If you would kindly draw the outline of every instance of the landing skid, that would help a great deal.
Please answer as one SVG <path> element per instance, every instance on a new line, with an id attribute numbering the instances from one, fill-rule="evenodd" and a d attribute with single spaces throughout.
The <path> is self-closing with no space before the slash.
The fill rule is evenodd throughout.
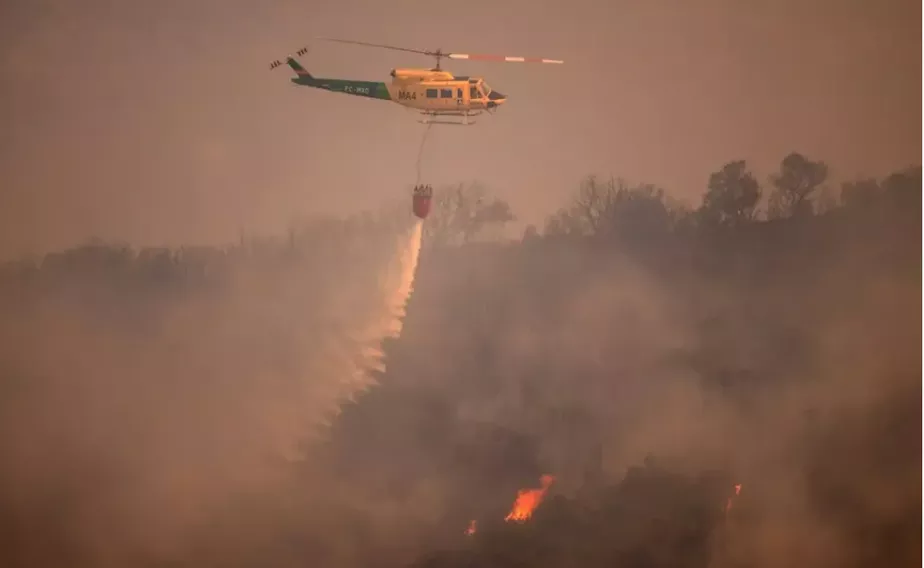
<path id="1" fill-rule="evenodd" d="M 473 120 L 468 120 L 464 119 L 460 121 L 441 120 L 437 120 L 425 118 L 417 121 L 418 123 L 428 125 L 447 125 L 468 126 L 476 124 L 477 122 Z"/>
<path id="2" fill-rule="evenodd" d="M 456 111 L 430 112 L 422 111 L 423 118 L 418 120 L 419 123 L 424 124 L 459 125 L 466 126 L 476 124 L 476 121 L 472 120 L 471 117 L 480 115 L 481 111 L 474 112 L 464 111 Z M 446 120 L 445 117 L 458 117 L 458 120 Z"/>

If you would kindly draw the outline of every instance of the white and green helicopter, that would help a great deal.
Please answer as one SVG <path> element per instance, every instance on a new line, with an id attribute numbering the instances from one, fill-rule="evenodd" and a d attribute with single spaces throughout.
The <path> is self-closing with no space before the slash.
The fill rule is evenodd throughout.
<path id="1" fill-rule="evenodd" d="M 369 81 L 314 77 L 292 56 L 286 57 L 285 62 L 297 75 L 290 80 L 296 85 L 316 88 L 341 93 L 394 102 L 404 107 L 418 111 L 422 116 L 421 123 L 432 124 L 470 125 L 475 123 L 470 119 L 486 111 L 493 112 L 507 102 L 507 96 L 491 88 L 483 77 L 456 76 L 440 67 L 440 59 L 506 62 L 563 64 L 563 60 L 537 58 L 455 53 L 447 53 L 440 51 L 422 50 L 332 38 L 318 38 L 324 40 L 421 54 L 436 57 L 436 67 L 431 69 L 419 68 L 397 68 L 390 70 L 391 82 Z M 282 66 L 282 61 L 276 60 L 270 64 L 270 70 Z M 298 56 L 306 55 L 308 48 L 304 47 L 297 51 Z"/>

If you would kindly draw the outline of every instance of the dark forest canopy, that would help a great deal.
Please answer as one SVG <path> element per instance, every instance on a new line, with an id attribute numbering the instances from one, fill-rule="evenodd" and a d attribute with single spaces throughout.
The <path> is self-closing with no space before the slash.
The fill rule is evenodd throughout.
<path id="1" fill-rule="evenodd" d="M 879 179 L 871 177 L 842 182 L 836 190 L 829 179 L 829 169 L 825 161 L 812 159 L 793 151 L 781 161 L 779 169 L 763 183 L 748 169 L 746 159 L 730 161 L 710 175 L 700 203 L 692 210 L 672 198 L 666 189 L 642 182 L 634 184 L 622 178 L 601 179 L 594 174 L 582 180 L 566 206 L 549 216 L 542 231 L 533 226 L 527 227 L 523 237 L 562 235 L 646 239 L 677 231 L 689 237 L 691 230 L 707 233 L 759 222 L 820 215 L 836 209 L 845 210 L 913 209 L 921 202 L 921 166 L 908 167 Z M 428 247 L 465 244 L 477 240 L 496 240 L 500 228 L 517 217 L 508 202 L 489 195 L 478 183 L 441 188 L 436 194 L 434 209 L 425 226 L 425 240 Z M 288 230 L 284 238 L 241 238 L 240 246 L 249 249 L 273 250 L 283 244 L 294 249 L 297 239 L 306 247 L 337 241 L 355 242 L 377 233 L 383 234 L 405 223 L 406 206 L 398 206 L 374 213 L 368 212 L 342 219 L 321 217 L 299 223 Z M 175 263 L 183 256 L 192 264 L 200 264 L 208 257 L 222 256 L 238 247 L 195 246 L 178 249 L 146 249 L 139 260 L 150 263 L 169 258 Z M 130 245 L 115 246 L 93 238 L 87 245 L 68 251 L 48 254 L 40 263 L 29 259 L 3 264 L 6 271 L 27 269 L 43 262 L 53 264 L 67 254 L 83 254 L 92 249 L 117 249 L 109 254 L 133 255 Z"/>
<path id="2" fill-rule="evenodd" d="M 1 267 L 0 279 L 0 566 L 343 566 L 819 566 L 920 565 L 921 503 L 921 167 L 832 187 L 825 162 L 792 152 L 768 180 L 760 180 L 737 158 L 708 177 L 701 202 L 690 210 L 653 185 L 588 176 L 559 211 L 514 241 L 499 238 L 516 211 L 475 185 L 438 190 L 401 336 L 381 342 L 387 366 L 367 390 L 347 376 L 367 321 L 384 302 L 379 279 L 409 221 L 405 208 L 305 223 L 278 239 L 248 240 L 226 248 L 134 249 L 100 242 Z M 557 479 L 532 519 L 520 525 L 502 521 L 519 489 L 534 486 L 543 473 Z M 724 511 L 736 483 L 743 487 L 731 510 Z M 474 536 L 462 534 L 472 519 L 481 527 Z"/>

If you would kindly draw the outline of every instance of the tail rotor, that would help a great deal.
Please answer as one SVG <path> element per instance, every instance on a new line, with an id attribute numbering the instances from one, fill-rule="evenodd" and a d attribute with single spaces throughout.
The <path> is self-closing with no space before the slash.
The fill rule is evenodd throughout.
<path id="1" fill-rule="evenodd" d="M 273 61 L 269 66 L 269 69 L 272 70 L 280 66 L 284 63 L 288 62 L 288 60 L 293 59 L 291 55 L 286 58 L 286 61 L 282 61 L 278 59 Z M 310 49 L 306 46 L 301 48 L 296 52 L 296 56 L 302 56 L 307 54 Z"/>

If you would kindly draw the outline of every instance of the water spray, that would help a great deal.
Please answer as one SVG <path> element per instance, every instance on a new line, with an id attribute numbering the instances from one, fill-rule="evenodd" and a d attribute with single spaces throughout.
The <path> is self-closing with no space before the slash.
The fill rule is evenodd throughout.
<path id="1" fill-rule="evenodd" d="M 413 291 L 413 287 L 422 241 L 422 220 L 416 220 L 407 237 L 402 239 L 397 260 L 397 266 L 393 266 L 384 280 L 386 304 L 382 317 L 371 324 L 362 335 L 363 339 L 358 367 L 353 374 L 360 391 L 366 388 L 372 383 L 371 372 L 385 372 L 384 353 L 381 347 L 381 341 L 386 338 L 398 339 L 402 330 L 407 304 Z"/>

